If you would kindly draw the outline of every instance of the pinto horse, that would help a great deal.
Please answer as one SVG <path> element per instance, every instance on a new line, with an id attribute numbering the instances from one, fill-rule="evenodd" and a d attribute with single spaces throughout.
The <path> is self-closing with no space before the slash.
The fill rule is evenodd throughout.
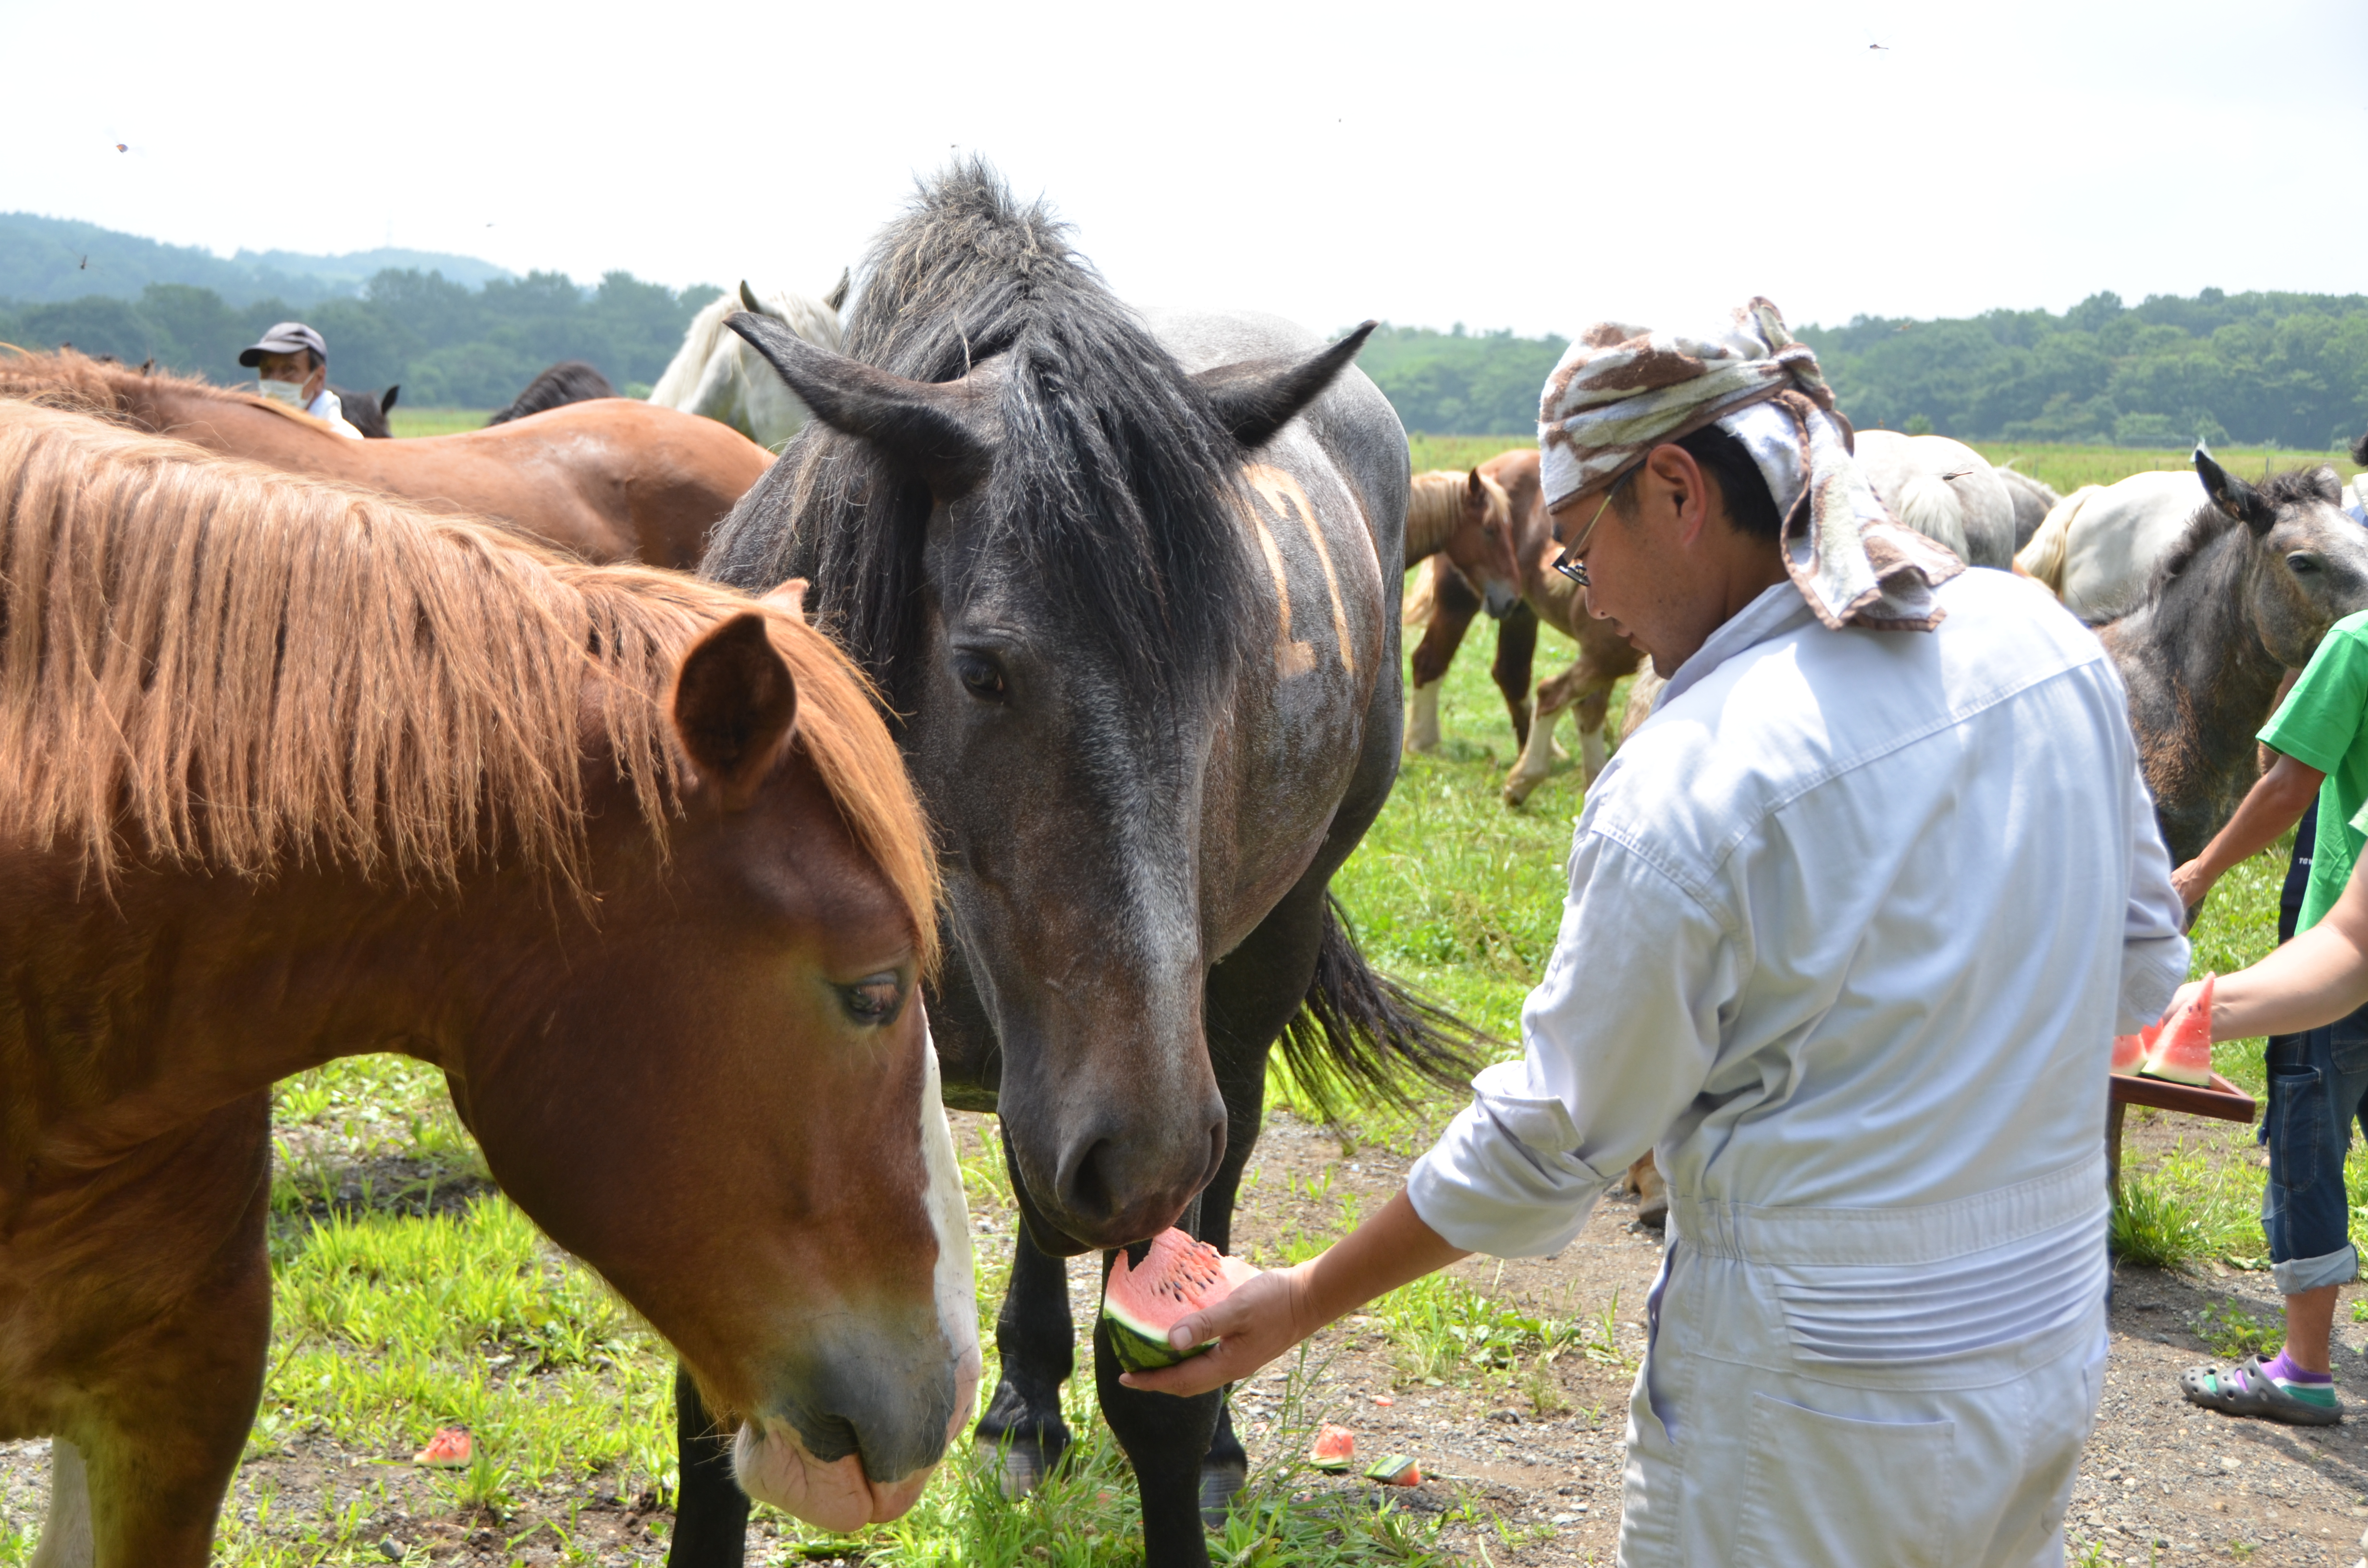
<path id="1" fill-rule="evenodd" d="M 0 1440 L 51 1435 L 54 1475 L 40 1562 L 114 1568 L 199 1568 L 263 1387 L 268 1314 L 269 1085 L 340 1055 L 396 1050 L 439 1065 L 500 1186 L 671 1340 L 727 1425 L 742 1484 L 799 1515 L 840 1530 L 902 1512 L 969 1413 L 979 1365 L 965 1211 L 917 987 L 934 947 L 934 870 L 917 806 L 862 680 L 827 642 L 780 609 L 674 574 L 580 564 L 513 534 L 206 454 L 74 413 L 0 402 L 0 936 L 12 987 L 0 1024 Z"/>
<path id="2" fill-rule="evenodd" d="M 504 519 L 594 562 L 633 560 L 681 569 L 697 563 L 709 531 L 772 460 L 766 451 L 715 423 L 621 398 L 577 404 L 489 429 L 434 437 L 359 442 L 337 436 L 319 421 L 270 401 L 192 379 L 140 370 L 63 351 L 0 358 L 0 400 L 34 400 L 78 405 L 137 427 L 291 472 L 362 486 L 438 510 Z"/>
<path id="3" fill-rule="evenodd" d="M 1003 1376 L 977 1433 L 1021 1488 L 1058 1461 L 1069 1440 L 1058 1391 L 1074 1368 L 1064 1258 L 1140 1243 L 1175 1223 L 1225 1249 L 1237 1185 L 1258 1131 L 1267 1057 L 1279 1038 L 1304 1082 L 1395 1085 L 1408 1069 L 1457 1082 L 1467 1069 L 1443 1022 L 1366 966 L 1327 887 L 1385 801 L 1398 761 L 1397 597 L 1409 475 L 1406 437 L 1385 398 L 1349 365 L 1364 330 L 1327 347 L 1270 317 L 1136 313 L 1112 296 L 1042 205 L 1020 208 L 987 165 L 969 160 L 935 177 L 875 244 L 842 358 L 751 312 L 731 317 L 816 418 L 722 528 L 705 570 L 738 584 L 810 576 L 814 614 L 878 683 L 934 826 L 947 881 L 948 964 L 929 1003 L 951 1104 L 996 1111 L 1024 1223 L 997 1331 Z M 1139 1477 L 1147 1561 L 1157 1568 L 1206 1563 L 1203 1514 L 1221 1517 L 1247 1467 L 1217 1394 L 1189 1400 L 1124 1389 L 1105 1333 L 1093 1349 L 1100 1405 Z M 745 1507 L 697 1450 L 687 1450 L 673 1563 L 739 1563 Z"/>

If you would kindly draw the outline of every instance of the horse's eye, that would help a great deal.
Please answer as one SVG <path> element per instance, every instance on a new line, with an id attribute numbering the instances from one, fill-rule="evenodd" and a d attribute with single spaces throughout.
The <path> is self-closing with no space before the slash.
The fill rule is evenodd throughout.
<path id="1" fill-rule="evenodd" d="M 2289 555 L 2285 560 L 2290 570 L 2297 574 L 2310 574 L 2319 570 L 2320 563 L 2315 556 L 2306 553 L 2297 552 Z"/>
<path id="2" fill-rule="evenodd" d="M 968 693 L 984 701 L 1001 701 L 1006 694 L 1006 684 L 1001 671 L 992 660 L 976 654 L 961 654 L 955 658 L 955 673 Z"/>
<path id="3" fill-rule="evenodd" d="M 883 971 L 840 988 L 843 1005 L 851 1019 L 860 1026 L 878 1027 L 893 1022 L 901 1011 L 905 992 L 902 978 L 894 971 Z"/>

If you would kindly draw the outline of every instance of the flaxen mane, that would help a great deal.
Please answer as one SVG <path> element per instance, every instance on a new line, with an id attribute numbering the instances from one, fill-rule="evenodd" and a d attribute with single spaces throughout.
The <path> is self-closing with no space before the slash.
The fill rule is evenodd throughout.
<path id="1" fill-rule="evenodd" d="M 731 590 L 643 567 L 584 565 L 497 525 L 427 514 L 368 492 L 290 476 L 57 409 L 0 399 L 0 835 L 21 845 L 80 854 L 103 880 L 130 860 L 263 877 L 290 865 L 335 864 L 405 886 L 452 887 L 465 871 L 510 858 L 588 897 L 584 736 L 594 722 L 654 832 L 673 813 L 686 764 L 664 710 L 675 665 L 697 634 L 752 602 Z M 799 683 L 798 738 L 856 836 L 904 898 L 924 948 L 934 941 L 934 870 L 917 806 L 863 683 L 819 633 L 775 614 L 772 638 Z"/>
<path id="2" fill-rule="evenodd" d="M 1465 471 L 1428 471 L 1412 476 L 1405 538 L 1405 561 L 1410 565 L 1441 550 L 1463 520 L 1469 479 Z M 1501 485 L 1483 475 L 1490 513 L 1509 528 L 1510 502 Z"/>
<path id="3" fill-rule="evenodd" d="M 863 290 L 845 333 L 848 356 L 912 380 L 947 382 L 999 356 L 1001 436 L 978 516 L 981 550 L 1009 542 L 1086 638 L 1125 652 L 1127 675 L 1157 689 L 1223 677 L 1255 635 L 1235 607 L 1258 601 L 1241 527 L 1240 448 L 1177 361 L 1068 244 L 1068 233 L 1041 203 L 1021 207 L 985 162 L 972 158 L 925 182 L 908 213 L 884 230 L 867 259 Z M 891 696 L 918 644 L 922 534 L 932 499 L 916 476 L 888 473 L 863 445 L 814 421 L 718 528 L 704 571 L 744 586 L 763 587 L 795 574 L 813 580 L 808 607 Z"/>
<path id="4" fill-rule="evenodd" d="M 157 390 L 173 391 L 264 410 L 333 439 L 343 439 L 326 423 L 277 401 L 214 384 L 203 380 L 92 358 L 70 348 L 46 354 L 0 345 L 9 352 L 0 353 L 0 401 L 25 402 L 89 414 L 155 432 L 142 417 Z"/>

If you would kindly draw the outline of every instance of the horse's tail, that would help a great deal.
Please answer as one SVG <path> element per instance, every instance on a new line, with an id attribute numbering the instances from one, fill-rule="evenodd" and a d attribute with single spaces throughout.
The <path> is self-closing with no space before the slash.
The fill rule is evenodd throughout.
<path id="1" fill-rule="evenodd" d="M 1302 1007 L 1285 1027 L 1281 1042 L 1285 1063 L 1321 1117 L 1332 1120 L 1346 1103 L 1368 1096 L 1403 1109 L 1413 1106 L 1418 1085 L 1462 1088 L 1479 1065 L 1477 1050 L 1486 1038 L 1439 1004 L 1373 971 L 1361 951 L 1339 899 L 1326 892 L 1315 972 Z"/>
<path id="2" fill-rule="evenodd" d="M 2049 512 L 2022 550 L 2015 556 L 2015 565 L 2060 597 L 2068 554 L 2068 537 L 2073 521 L 2089 497 L 2100 492 L 2100 486 L 2085 485 L 2057 503 Z"/>
<path id="3" fill-rule="evenodd" d="M 1963 503 L 1945 477 L 1915 465 L 1895 484 L 1893 493 L 1885 496 L 1897 520 L 1906 527 L 1949 548 L 1962 559 L 1968 557 L 1970 547 Z"/>
<path id="4" fill-rule="evenodd" d="M 1428 626 L 1435 608 L 1434 573 L 1426 565 L 1418 575 L 1415 588 L 1406 599 L 1402 608 L 1402 625 L 1406 627 Z"/>

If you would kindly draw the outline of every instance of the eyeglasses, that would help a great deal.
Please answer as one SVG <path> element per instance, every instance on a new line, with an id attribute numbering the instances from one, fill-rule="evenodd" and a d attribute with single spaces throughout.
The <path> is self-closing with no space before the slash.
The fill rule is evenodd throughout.
<path id="1" fill-rule="evenodd" d="M 1590 584 L 1586 565 L 1579 556 L 1618 488 L 1619 481 L 1615 480 L 1605 491 L 1603 500 L 1590 522 L 1573 543 L 1553 562 L 1554 569 L 1582 588 L 1589 587 Z"/>

